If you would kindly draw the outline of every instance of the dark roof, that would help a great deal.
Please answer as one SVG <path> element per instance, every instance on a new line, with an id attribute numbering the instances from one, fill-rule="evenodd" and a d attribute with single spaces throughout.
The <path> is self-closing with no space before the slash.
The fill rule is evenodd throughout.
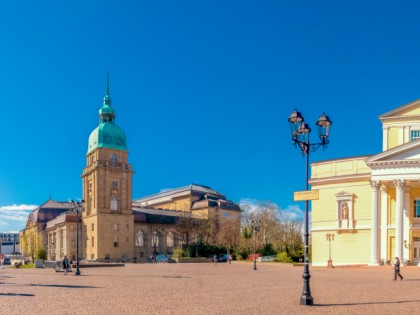
<path id="1" fill-rule="evenodd" d="M 157 224 L 176 224 L 179 219 L 185 217 L 191 213 L 182 211 L 168 210 L 159 209 L 136 207 L 133 203 L 134 222 L 142 223 Z"/>
<path id="2" fill-rule="evenodd" d="M 73 208 L 71 204 L 67 202 L 61 202 L 55 201 L 50 199 L 45 203 L 31 212 L 28 218 L 27 227 L 31 222 L 38 223 L 44 223 L 55 218 L 59 215 Z"/>
<path id="3" fill-rule="evenodd" d="M 161 198 L 168 197 L 175 195 L 181 194 L 186 192 L 190 192 L 190 194 L 199 196 L 207 194 L 216 196 L 220 199 L 225 199 L 225 196 L 207 186 L 194 184 L 174 189 L 165 190 L 159 193 L 140 198 L 134 200 L 135 202 L 142 203 L 153 200 Z"/>

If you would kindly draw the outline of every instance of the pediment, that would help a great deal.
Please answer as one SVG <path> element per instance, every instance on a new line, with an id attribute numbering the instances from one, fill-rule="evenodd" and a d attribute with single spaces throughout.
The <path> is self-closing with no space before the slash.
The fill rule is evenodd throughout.
<path id="1" fill-rule="evenodd" d="M 399 120 L 405 120 L 415 118 L 419 118 L 420 116 L 420 99 L 414 101 L 399 107 L 395 109 L 385 113 L 379 116 L 380 121 Z"/>
<path id="2" fill-rule="evenodd" d="M 365 160 L 366 164 L 370 166 L 378 164 L 420 164 L 420 139 L 409 142 L 393 148 L 372 156 Z"/>
<path id="3" fill-rule="evenodd" d="M 346 197 L 354 195 L 352 194 L 354 193 L 343 191 L 340 192 L 334 195 L 337 197 Z"/>

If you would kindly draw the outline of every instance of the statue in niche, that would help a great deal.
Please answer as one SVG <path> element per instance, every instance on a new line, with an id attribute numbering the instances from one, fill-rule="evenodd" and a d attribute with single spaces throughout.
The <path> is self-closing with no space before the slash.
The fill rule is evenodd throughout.
<path id="1" fill-rule="evenodd" d="M 347 203 L 343 203 L 342 208 L 342 219 L 348 220 L 349 218 L 349 210 L 348 205 Z"/>

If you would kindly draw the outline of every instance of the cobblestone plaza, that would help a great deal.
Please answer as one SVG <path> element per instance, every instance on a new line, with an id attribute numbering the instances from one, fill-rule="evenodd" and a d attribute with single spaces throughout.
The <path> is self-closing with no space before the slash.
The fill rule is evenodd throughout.
<path id="1" fill-rule="evenodd" d="M 86 268 L 81 269 L 82 275 L 78 278 L 71 273 L 67 275 L 47 269 L 18 269 L 3 267 L 0 272 L 0 299 L 3 312 L 10 314 L 111 314 L 119 313 L 130 314 L 379 314 L 416 314 L 420 305 L 420 299 L 417 295 L 418 285 L 420 281 L 420 269 L 416 267 L 407 267 L 402 269 L 404 281 L 393 281 L 393 270 L 391 266 L 382 267 L 340 268 L 330 269 L 318 267 L 311 268 L 311 287 L 315 305 L 311 307 L 298 305 L 302 289 L 302 268 L 283 264 L 258 264 L 258 270 L 254 272 L 252 263 L 234 263 L 230 265 L 225 263 L 210 264 L 128 264 L 124 267 Z"/>

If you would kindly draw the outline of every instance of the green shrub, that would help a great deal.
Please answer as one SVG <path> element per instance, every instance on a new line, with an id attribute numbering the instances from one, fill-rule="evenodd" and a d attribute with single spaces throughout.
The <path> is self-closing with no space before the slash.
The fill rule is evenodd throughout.
<path id="1" fill-rule="evenodd" d="M 288 256 L 286 252 L 281 252 L 276 255 L 275 261 L 278 262 L 291 263 L 292 261 L 292 259 Z"/>
<path id="2" fill-rule="evenodd" d="M 175 258 L 181 258 L 183 253 L 183 252 L 182 248 L 178 247 L 177 247 L 173 249 L 173 253 L 172 257 Z"/>
<path id="3" fill-rule="evenodd" d="M 241 254 L 238 253 L 235 255 L 236 257 L 235 256 L 236 260 L 240 261 L 244 259 Z"/>
<path id="4" fill-rule="evenodd" d="M 269 243 L 265 245 L 262 250 L 261 253 L 262 256 L 271 256 L 276 255 L 276 252 L 273 247 L 272 244 Z"/>
<path id="5" fill-rule="evenodd" d="M 48 259 L 47 258 L 47 253 L 45 249 L 43 248 L 39 248 L 36 253 L 36 258 L 44 260 Z"/>

